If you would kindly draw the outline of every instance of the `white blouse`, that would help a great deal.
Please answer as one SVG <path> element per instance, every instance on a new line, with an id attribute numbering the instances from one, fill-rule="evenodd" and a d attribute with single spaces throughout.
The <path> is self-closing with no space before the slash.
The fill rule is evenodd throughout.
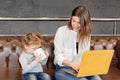
<path id="1" fill-rule="evenodd" d="M 78 53 L 77 55 L 76 46 L 77 32 L 74 31 L 69 29 L 68 28 L 67 26 L 63 26 L 59 28 L 58 29 L 55 36 L 54 41 L 55 48 L 54 51 L 55 58 L 54 59 L 54 64 L 58 64 L 60 66 L 65 66 L 61 63 L 66 59 L 67 59 L 75 63 L 80 64 L 83 53 L 85 50 L 89 50 L 90 48 L 90 38 L 86 39 L 83 39 L 85 40 L 81 43 L 83 44 L 82 47 L 80 42 L 79 44 Z"/>

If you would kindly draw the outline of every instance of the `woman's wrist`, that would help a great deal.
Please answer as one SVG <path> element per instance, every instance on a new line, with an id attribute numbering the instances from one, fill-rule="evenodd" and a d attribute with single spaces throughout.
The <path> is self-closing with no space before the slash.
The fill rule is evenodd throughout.
<path id="1" fill-rule="evenodd" d="M 63 64 L 73 68 L 74 63 L 68 60 L 64 60 Z"/>

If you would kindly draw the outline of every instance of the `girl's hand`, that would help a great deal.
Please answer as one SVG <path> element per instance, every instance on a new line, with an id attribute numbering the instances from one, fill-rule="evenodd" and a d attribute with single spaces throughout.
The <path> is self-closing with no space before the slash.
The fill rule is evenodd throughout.
<path id="1" fill-rule="evenodd" d="M 46 50 L 45 53 L 48 58 L 49 56 L 49 54 Z"/>
<path id="2" fill-rule="evenodd" d="M 35 61 L 38 62 L 42 61 L 42 57 L 44 56 L 40 55 L 36 55 L 35 57 Z"/>

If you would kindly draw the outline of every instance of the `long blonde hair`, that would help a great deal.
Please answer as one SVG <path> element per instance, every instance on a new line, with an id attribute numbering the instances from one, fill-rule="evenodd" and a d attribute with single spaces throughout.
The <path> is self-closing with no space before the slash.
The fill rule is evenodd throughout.
<path id="1" fill-rule="evenodd" d="M 71 21 L 72 23 L 72 16 L 76 16 L 79 17 L 80 21 L 80 24 L 81 28 L 78 33 L 78 40 L 79 42 L 83 42 L 84 39 L 88 38 L 89 40 L 91 33 L 91 29 L 92 31 L 91 26 L 91 19 L 89 11 L 85 8 L 87 7 L 81 6 L 79 6 L 75 8 L 72 12 L 71 18 L 70 19 L 68 23 L 68 27 L 69 29 L 73 29 L 72 25 Z"/>

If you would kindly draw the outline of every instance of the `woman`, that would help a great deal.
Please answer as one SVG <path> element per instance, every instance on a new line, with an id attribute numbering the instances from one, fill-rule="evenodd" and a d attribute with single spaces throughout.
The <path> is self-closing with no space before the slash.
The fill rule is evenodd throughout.
<path id="1" fill-rule="evenodd" d="M 75 76 L 69 74 L 63 71 L 62 69 L 67 68 L 75 70 L 77 73 L 79 69 L 79 64 L 80 64 L 83 53 L 85 50 L 89 50 L 90 49 L 91 29 L 91 19 L 89 11 L 85 8 L 87 7 L 81 6 L 79 6 L 75 8 L 72 12 L 72 14 L 67 26 L 63 26 L 58 29 L 56 33 L 54 41 L 55 49 L 54 51 L 55 55 L 54 62 L 56 66 L 55 79 L 58 80 L 101 80 L 99 76 L 95 75 L 97 76 L 90 76 L 78 78 Z"/>

